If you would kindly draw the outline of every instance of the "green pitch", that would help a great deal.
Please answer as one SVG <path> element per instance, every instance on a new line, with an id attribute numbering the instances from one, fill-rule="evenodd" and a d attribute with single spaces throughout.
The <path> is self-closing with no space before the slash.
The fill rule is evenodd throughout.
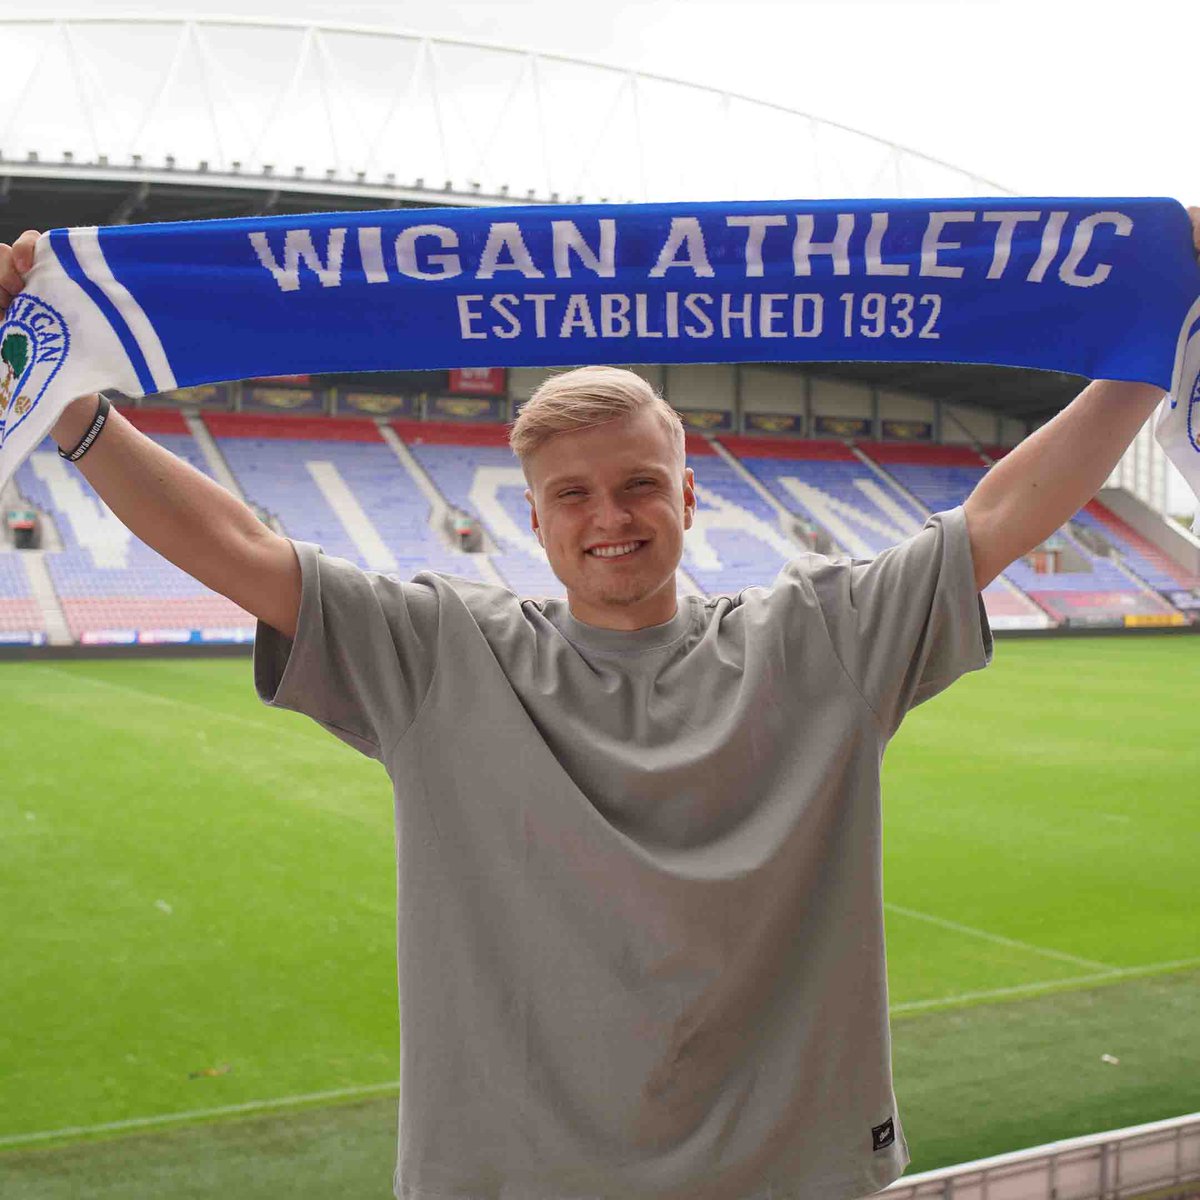
<path id="1" fill-rule="evenodd" d="M 388 1195 L 397 1064 L 392 817 L 385 774 L 306 720 L 258 705 L 245 659 L 0 664 L 2 780 L 0 784 L 0 1193 L 25 1198 Z M 887 918 L 897 1089 L 917 1169 L 1200 1108 L 1200 787 L 1200 741 L 1195 732 L 1200 637 L 1001 642 L 995 664 L 911 714 L 887 756 L 884 787 Z"/>

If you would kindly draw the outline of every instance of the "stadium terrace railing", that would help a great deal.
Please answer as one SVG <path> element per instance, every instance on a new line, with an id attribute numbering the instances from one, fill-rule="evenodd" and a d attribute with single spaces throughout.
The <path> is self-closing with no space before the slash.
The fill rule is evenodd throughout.
<path id="1" fill-rule="evenodd" d="M 1153 1195 L 1163 1198 L 1200 1196 L 1200 1112 L 1182 1117 L 1063 1141 L 906 1177 L 889 1186 L 883 1194 L 890 1200 L 1091 1200 L 1116 1200 Z"/>

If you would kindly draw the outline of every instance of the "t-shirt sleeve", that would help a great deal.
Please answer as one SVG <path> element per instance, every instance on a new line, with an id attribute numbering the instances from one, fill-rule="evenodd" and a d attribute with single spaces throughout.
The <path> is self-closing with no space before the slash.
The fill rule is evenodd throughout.
<path id="1" fill-rule="evenodd" d="M 363 754 L 378 759 L 400 738 L 416 715 L 433 679 L 440 602 L 433 587 L 363 570 L 342 558 L 326 556 L 316 544 L 292 541 L 301 567 L 302 589 L 296 634 L 292 640 L 260 621 L 257 626 L 254 650 L 255 689 L 264 703 L 305 714 Z"/>
<path id="2" fill-rule="evenodd" d="M 977 592 L 965 511 L 962 506 L 932 515 L 921 531 L 869 560 L 823 559 L 810 576 L 828 633 L 841 663 L 890 738 L 909 709 L 939 693 L 966 672 L 987 667 L 993 654 L 992 636 L 981 596 Z"/>

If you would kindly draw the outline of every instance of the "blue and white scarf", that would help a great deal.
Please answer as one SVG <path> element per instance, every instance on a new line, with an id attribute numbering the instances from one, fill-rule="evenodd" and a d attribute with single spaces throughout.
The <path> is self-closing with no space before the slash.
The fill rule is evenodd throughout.
<path id="1" fill-rule="evenodd" d="M 376 370 L 651 362 L 671 363 L 848 361 L 988 363 L 1151 383 L 1169 391 L 1157 424 L 1159 440 L 1200 496 L 1200 277 L 1185 210 L 1175 201 L 1157 199 L 1002 199 L 985 200 L 776 202 L 399 210 L 53 230 L 38 241 L 33 271 L 0 330 L 0 487 L 46 434 L 71 398 L 110 387 L 130 396 L 253 376 Z"/>

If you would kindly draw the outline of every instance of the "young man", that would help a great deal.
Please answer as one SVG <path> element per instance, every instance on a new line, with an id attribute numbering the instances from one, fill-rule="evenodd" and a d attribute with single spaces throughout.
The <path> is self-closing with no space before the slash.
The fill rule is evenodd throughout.
<path id="1" fill-rule="evenodd" d="M 932 516 L 921 532 L 867 562 L 799 554 L 770 588 L 750 588 L 733 598 L 676 597 L 675 573 L 696 504 L 679 418 L 636 374 L 587 367 L 551 378 L 521 411 L 510 439 L 526 473 L 531 523 L 568 598 L 524 602 L 504 589 L 424 572 L 408 582 L 372 573 L 271 533 L 241 503 L 114 416 L 78 467 L 117 515 L 163 556 L 260 617 L 253 671 L 263 701 L 302 712 L 386 767 L 394 784 L 399 863 L 398 960 L 404 1038 L 397 1196 L 417 1200 L 671 1197 L 680 1200 L 863 1196 L 895 1180 L 909 1160 L 892 1093 L 881 890 L 880 765 L 885 746 L 909 709 L 990 660 L 991 638 L 978 592 L 1011 561 L 1038 544 L 1093 496 L 1162 395 L 1153 387 L 1099 381 L 990 471 L 962 507 Z M 30 234 L 0 253 L 0 287 L 15 294 L 33 255 Z M 96 398 L 81 399 L 53 430 L 60 447 L 72 447 L 91 423 Z"/>

